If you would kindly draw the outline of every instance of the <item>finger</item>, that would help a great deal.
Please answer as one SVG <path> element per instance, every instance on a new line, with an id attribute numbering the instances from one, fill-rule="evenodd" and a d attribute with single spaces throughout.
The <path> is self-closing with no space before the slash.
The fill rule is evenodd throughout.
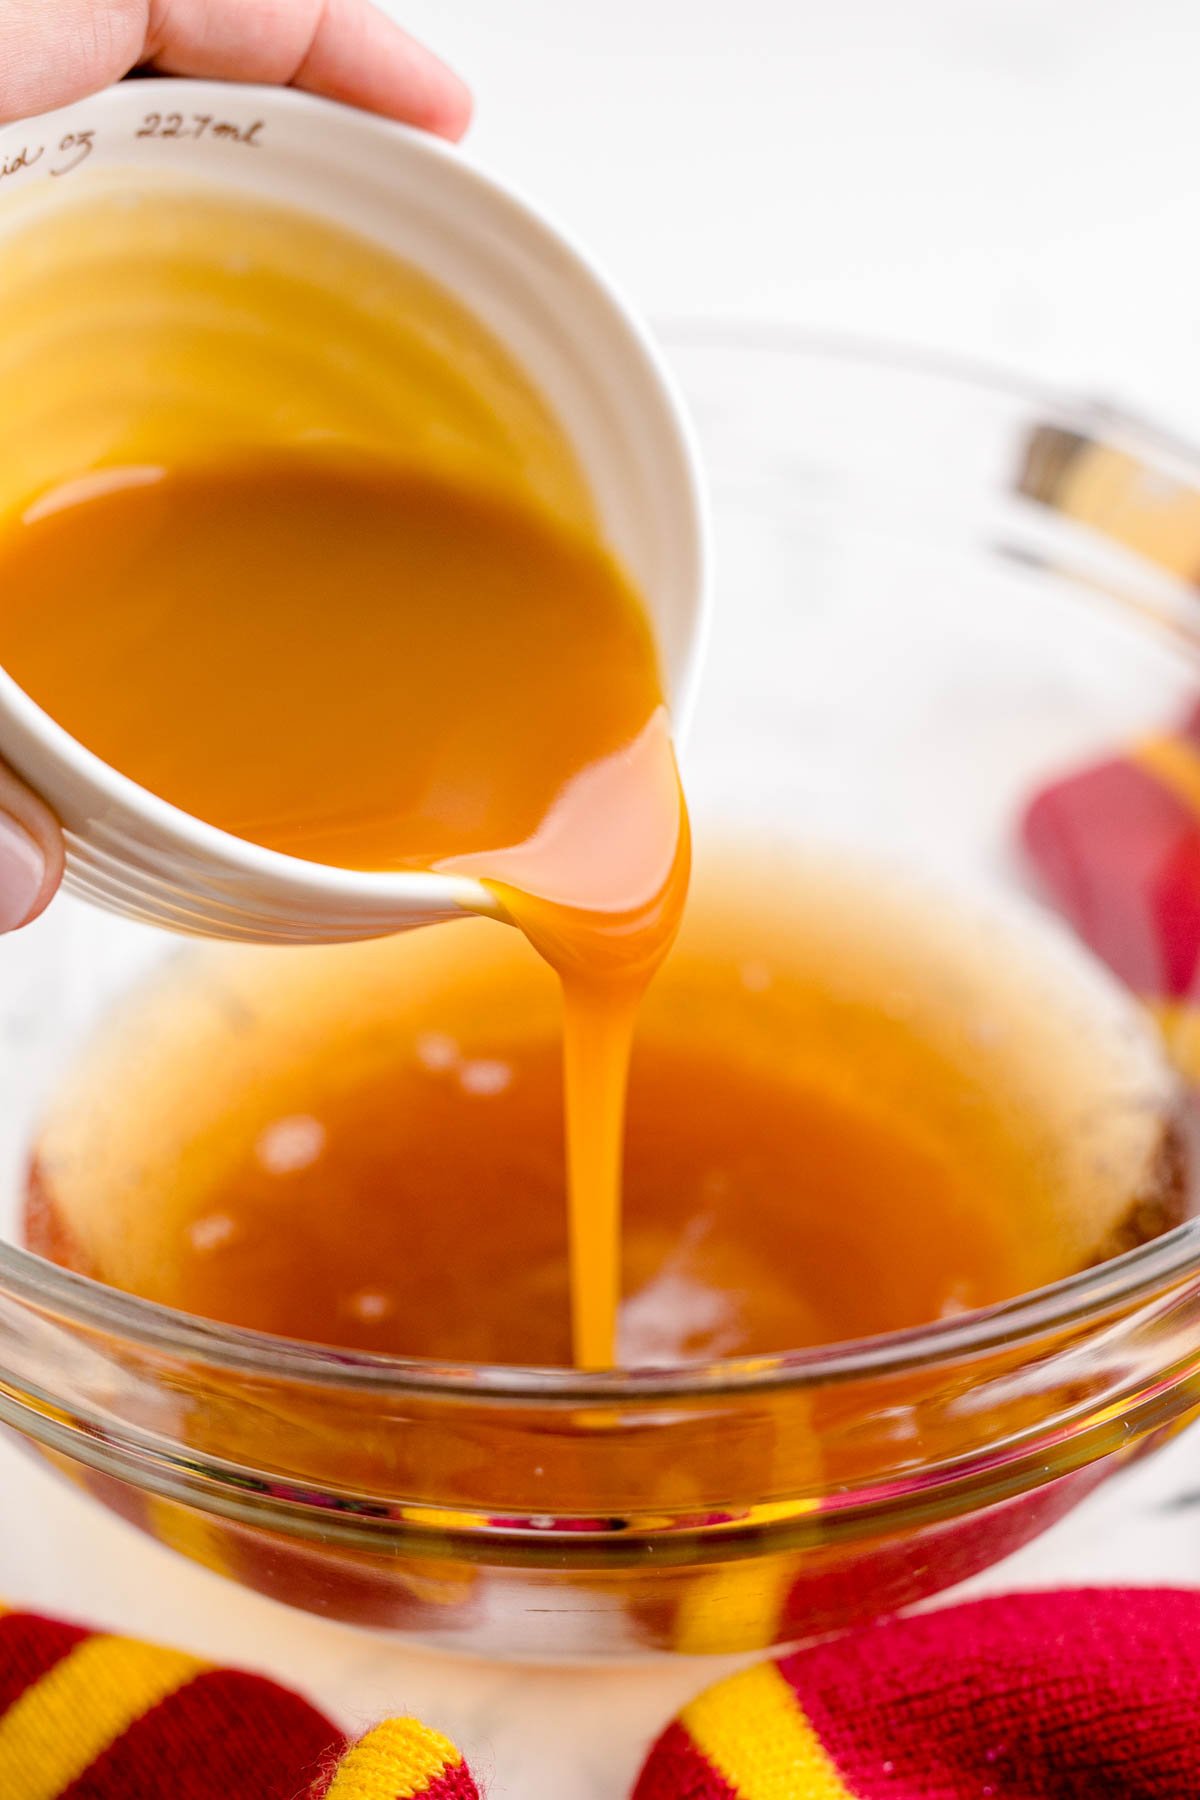
<path id="1" fill-rule="evenodd" d="M 366 0 L 0 0 L 0 121 L 52 109 L 92 93 L 145 62 L 169 74 L 295 86 L 377 112 L 456 140 L 464 133 L 471 114 L 470 93 L 455 73 Z"/>
<path id="2" fill-rule="evenodd" d="M 457 142 L 465 134 L 472 115 L 473 101 L 467 85 L 429 50 L 417 42 L 367 0 L 327 0 L 304 63 L 293 78 L 293 85 L 393 117 Z"/>
<path id="3" fill-rule="evenodd" d="M 0 764 L 0 932 L 11 931 L 37 917 L 55 893 L 62 878 L 64 855 L 62 834 L 52 812 L 4 766 Z"/>
<path id="4" fill-rule="evenodd" d="M 462 136 L 470 119 L 471 101 L 467 87 L 441 61 L 366 0 L 151 0 L 146 52 L 155 67 L 169 73 L 294 86 L 395 118 L 455 140 Z"/>
<path id="5" fill-rule="evenodd" d="M 139 60 L 145 36 L 148 0 L 113 0 L 107 5 L 93 0 L 0 0 L 0 122 L 29 116 L 73 102 L 119 79 Z"/>

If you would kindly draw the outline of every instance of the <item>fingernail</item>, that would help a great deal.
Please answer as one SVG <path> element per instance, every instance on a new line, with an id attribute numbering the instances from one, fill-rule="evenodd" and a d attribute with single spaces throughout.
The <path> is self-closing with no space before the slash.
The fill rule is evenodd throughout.
<path id="1" fill-rule="evenodd" d="M 11 815 L 0 813 L 0 932 L 10 931 L 25 923 L 38 906 L 46 876 L 46 859 L 38 843 Z"/>

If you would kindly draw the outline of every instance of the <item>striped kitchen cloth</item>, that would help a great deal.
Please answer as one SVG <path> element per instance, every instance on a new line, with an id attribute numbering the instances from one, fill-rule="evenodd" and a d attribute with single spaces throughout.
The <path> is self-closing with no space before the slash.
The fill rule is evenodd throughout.
<path id="1" fill-rule="evenodd" d="M 411 1719 L 391 1720 L 354 1744 L 306 1700 L 262 1677 L 207 1664 L 189 1655 L 19 1611 L 0 1614 L 0 1794 L 7 1800 L 478 1800 L 478 1789 L 457 1750 L 444 1737 Z"/>
<path id="2" fill-rule="evenodd" d="M 635 1788 L 634 1800 L 1196 1800 L 1200 1793 L 1200 1595 L 1174 1590 L 1085 1590 L 990 1599 L 877 1626 L 735 1675 L 700 1694 L 658 1740 Z"/>

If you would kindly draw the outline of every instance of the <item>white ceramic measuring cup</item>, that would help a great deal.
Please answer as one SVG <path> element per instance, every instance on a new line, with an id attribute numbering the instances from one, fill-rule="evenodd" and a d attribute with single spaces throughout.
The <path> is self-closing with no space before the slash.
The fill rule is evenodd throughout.
<path id="1" fill-rule="evenodd" d="M 287 204 L 362 235 L 419 268 L 460 299 L 506 347 L 540 392 L 571 441 L 607 542 L 637 583 L 651 612 L 677 729 L 686 718 L 702 644 L 706 604 L 705 512 L 690 435 L 669 379 L 640 325 L 589 262 L 531 209 L 473 168 L 459 153 L 415 131 L 292 91 L 188 81 L 128 82 L 49 116 L 0 128 L 0 309 L 5 305 L 4 235 L 46 209 L 86 199 L 88 184 L 197 183 Z M 499 913 L 495 898 L 473 880 L 425 873 L 361 873 L 310 863 L 250 844 L 186 815 L 119 774 L 69 737 L 0 669 L 0 754 L 54 809 L 65 828 L 68 887 L 110 910 L 184 932 L 254 942 L 328 942 L 373 936 L 468 913 Z M 87 332 L 87 291 L 77 295 L 78 330 Z"/>

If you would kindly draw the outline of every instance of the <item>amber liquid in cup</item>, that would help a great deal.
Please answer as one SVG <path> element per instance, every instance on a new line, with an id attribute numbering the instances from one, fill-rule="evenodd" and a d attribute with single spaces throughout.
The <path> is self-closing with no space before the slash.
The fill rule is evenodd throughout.
<path id="1" fill-rule="evenodd" d="M 813 857 L 788 865 L 728 842 L 700 863 L 679 941 L 641 1003 L 625 1143 L 619 1358 L 627 1366 L 763 1354 L 922 1323 L 1030 1290 L 1174 1222 L 1182 1203 L 1169 1078 L 1133 1008 L 1064 944 L 949 904 L 877 866 Z M 370 944 L 315 950 L 208 949 L 186 953 L 119 1006 L 62 1086 L 37 1142 L 26 1230 L 33 1248 L 114 1285 L 205 1317 L 330 1344 L 459 1362 L 569 1364 L 572 1350 L 558 996 L 553 976 L 514 931 L 479 920 Z"/>

